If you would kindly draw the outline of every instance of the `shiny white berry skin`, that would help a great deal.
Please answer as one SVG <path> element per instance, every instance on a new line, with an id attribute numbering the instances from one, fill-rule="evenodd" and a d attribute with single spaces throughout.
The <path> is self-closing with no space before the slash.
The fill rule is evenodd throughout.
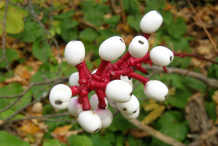
<path id="1" fill-rule="evenodd" d="M 168 65 L 173 61 L 174 57 L 173 52 L 169 49 L 163 46 L 156 46 L 158 47 L 154 47 L 150 52 L 150 58 L 153 63 L 157 65 L 163 66 L 167 66 Z"/>
<path id="2" fill-rule="evenodd" d="M 79 86 L 79 82 L 78 84 L 79 78 L 79 73 L 77 72 L 73 73 L 69 78 L 69 82 L 70 86 Z"/>
<path id="3" fill-rule="evenodd" d="M 104 109 L 98 108 L 93 111 L 100 117 L 102 124 L 102 128 L 106 128 L 110 126 L 113 120 L 113 115 L 109 109 Z"/>
<path id="4" fill-rule="evenodd" d="M 126 82 L 130 84 L 132 86 L 133 86 L 133 82 L 132 78 L 127 76 L 122 76 L 121 74 L 120 78 L 121 80 Z"/>
<path id="5" fill-rule="evenodd" d="M 56 85 L 51 89 L 49 97 L 49 100 L 52 106 L 57 109 L 61 109 L 60 110 L 68 108 L 68 106 L 70 103 L 71 98 L 72 94 L 72 93 L 71 89 L 67 86 L 63 84 L 60 84 Z"/>
<path id="6" fill-rule="evenodd" d="M 98 108 L 98 103 L 99 103 L 98 99 L 97 94 L 93 94 L 95 95 L 92 95 L 90 99 L 91 109 L 94 110 L 97 108 Z M 108 102 L 106 98 L 104 98 L 105 100 L 106 106 L 107 104 L 106 109 L 108 106 Z"/>
<path id="7" fill-rule="evenodd" d="M 168 90 L 167 86 L 160 81 L 156 80 L 151 80 L 149 81 L 145 84 L 144 89 L 143 89 L 146 96 L 151 99 L 158 101 L 164 101 L 167 96 L 168 92 Z"/>
<path id="8" fill-rule="evenodd" d="M 133 90 L 132 86 L 128 83 L 124 81 L 120 80 L 114 80 L 110 82 L 109 82 L 107 86 L 105 91 L 106 95 L 106 97 L 110 99 L 112 101 L 121 103 L 130 101 L 132 97 L 132 90 Z"/>
<path id="9" fill-rule="evenodd" d="M 77 116 L 81 113 L 80 112 L 84 111 L 82 109 L 82 105 L 80 102 L 79 104 L 78 97 L 72 97 L 70 103 L 68 107 L 68 110 L 71 115 L 75 117 L 79 117 Z"/>
<path id="10" fill-rule="evenodd" d="M 99 54 L 102 59 L 108 61 L 113 61 L 117 59 L 124 53 L 126 46 L 124 41 L 121 37 L 117 36 L 112 36 L 114 37 L 111 37 L 106 40 L 100 45 L 99 50 Z"/>
<path id="11" fill-rule="evenodd" d="M 66 45 L 64 55 L 65 53 L 65 58 L 68 64 L 73 65 L 71 66 L 75 66 L 79 64 L 84 60 L 85 54 L 85 48 L 82 42 L 80 41 L 73 40 L 75 41 L 71 41 Z"/>
<path id="12" fill-rule="evenodd" d="M 130 115 L 127 115 L 121 112 L 122 115 L 125 119 L 130 120 L 135 119 L 139 116 L 140 110 L 141 109 L 137 109 L 137 110 L 134 114 Z"/>
<path id="13" fill-rule="evenodd" d="M 78 121 L 81 127 L 86 131 L 90 133 L 94 133 L 98 132 L 101 128 L 102 127 L 102 123 L 100 118 L 95 112 L 91 111 L 83 111 L 79 114 L 78 119 Z"/>
<path id="14" fill-rule="evenodd" d="M 149 44 L 146 38 L 142 36 L 137 36 L 133 38 L 129 46 L 129 52 L 131 55 L 132 56 L 136 58 L 140 58 L 144 56 L 145 56 L 148 51 L 149 47 Z"/>
<path id="15" fill-rule="evenodd" d="M 163 19 L 161 15 L 158 11 L 153 10 L 144 15 L 142 19 L 141 18 L 140 26 L 141 30 L 145 33 L 150 34 L 156 31 L 161 25 L 163 21 Z"/>
<path id="16" fill-rule="evenodd" d="M 130 101 L 123 103 L 116 103 L 117 107 L 123 114 L 128 115 L 132 115 L 132 114 L 136 113 L 137 109 L 139 109 L 140 104 L 137 98 L 133 95 L 132 96 L 132 97 Z"/>

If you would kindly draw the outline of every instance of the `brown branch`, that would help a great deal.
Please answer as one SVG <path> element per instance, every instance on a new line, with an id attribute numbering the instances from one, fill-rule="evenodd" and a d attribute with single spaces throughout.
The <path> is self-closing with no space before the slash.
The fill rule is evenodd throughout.
<path id="1" fill-rule="evenodd" d="M 79 19 L 79 22 L 88 26 L 96 30 L 97 31 L 99 31 L 99 28 L 87 21 L 83 19 Z"/>
<path id="2" fill-rule="evenodd" d="M 2 39 L 2 46 L 3 50 L 2 48 L 3 55 L 1 59 L 0 58 L 0 62 L 4 60 L 5 60 L 6 68 L 9 72 L 11 77 L 11 71 L 9 67 L 9 62 L 8 61 L 5 53 L 6 49 L 6 40 L 5 36 L 6 28 L 6 21 L 8 6 L 8 2 L 10 1 L 6 0 L 5 7 L 4 15 L 2 23 L 3 23 Z"/>
<path id="3" fill-rule="evenodd" d="M 198 20 L 202 26 L 207 35 L 211 42 L 213 46 L 217 53 L 218 51 L 218 50 L 214 42 L 206 28 L 198 15 L 195 9 L 191 3 L 190 0 L 187 0 L 187 1 L 191 7 L 196 16 Z"/>
<path id="4" fill-rule="evenodd" d="M 138 128 L 149 134 L 166 143 L 174 146 L 185 146 L 185 145 L 178 141 L 172 138 L 157 131 L 151 127 L 146 125 L 142 125 L 141 122 L 136 119 L 132 119 L 134 120 L 129 120 L 129 122 L 136 126 Z"/>
<path id="5" fill-rule="evenodd" d="M 50 9 L 50 28 L 49 26 L 50 30 L 52 27 L 53 17 L 52 12 L 53 14 L 53 0 L 51 0 Z"/>
<path id="6" fill-rule="evenodd" d="M 209 78 L 199 73 L 191 71 L 187 76 L 189 76 L 200 80 L 206 84 L 211 87 L 218 88 L 218 80 Z M 166 74 L 171 74 L 173 73 L 182 75 L 188 71 L 184 69 L 183 69 L 168 67 L 167 66 L 168 73 Z M 152 67 L 145 65 L 142 67 L 145 68 L 147 70 L 155 70 L 159 72 L 164 72 L 162 68 L 163 67 L 154 66 Z"/>
<path id="7" fill-rule="evenodd" d="M 122 16 L 122 19 L 123 23 L 126 23 L 126 18 L 124 8 L 123 0 L 120 0 L 121 10 L 122 14 L 121 12 Z"/>

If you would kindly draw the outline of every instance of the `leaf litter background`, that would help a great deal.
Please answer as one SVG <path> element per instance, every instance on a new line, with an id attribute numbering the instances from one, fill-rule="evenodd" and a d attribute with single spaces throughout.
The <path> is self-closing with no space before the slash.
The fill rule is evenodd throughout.
<path id="1" fill-rule="evenodd" d="M 11 0 L 8 4 L 7 9 L 6 26 L 5 31 L 6 47 L 4 47 L 4 42 L 0 39 L 0 73 L 0 145 L 23 145 L 42 146 L 59 145 L 63 146 L 68 145 L 76 146 L 81 145 L 104 145 L 106 146 L 115 145 L 119 146 L 144 145 L 154 146 L 159 145 L 163 146 L 168 145 L 133 125 L 123 118 L 113 105 L 109 107 L 114 113 L 114 120 L 110 127 L 95 134 L 88 134 L 82 130 L 75 118 L 69 115 L 66 110 L 62 111 L 55 110 L 49 103 L 48 97 L 50 89 L 56 84 L 61 83 L 68 84 L 67 78 L 77 69 L 70 66 L 65 62 L 63 54 L 66 43 L 71 40 L 76 39 L 81 40 L 84 44 L 86 48 L 86 56 L 85 60 L 90 71 L 96 69 L 100 63 L 100 59 L 98 53 L 98 47 L 106 38 L 116 35 L 122 36 L 128 46 L 132 38 L 137 35 L 142 35 L 139 26 L 140 20 L 145 13 L 151 10 L 156 10 L 160 12 L 164 19 L 163 24 L 160 29 L 149 38 L 150 49 L 158 45 L 168 46 L 172 51 L 190 53 L 202 55 L 206 58 L 212 58 L 218 61 L 214 55 L 216 52 L 196 16 L 190 7 L 187 1 L 179 0 L 148 0 L 144 1 L 130 0 L 102 0 L 82 1 L 76 0 L 72 1 L 64 0 L 36 0 L 32 1 L 22 0 Z M 173 138 L 181 143 L 193 145 L 217 145 L 218 121 L 218 92 L 217 88 L 213 88 L 194 78 L 189 77 L 176 74 L 153 73 L 152 79 L 157 79 L 163 81 L 169 88 L 169 98 L 164 102 L 157 102 L 147 99 L 143 92 L 143 85 L 139 84 L 135 80 L 136 87 L 133 93 L 140 99 L 141 107 L 141 112 L 138 120 L 144 125 L 148 125 L 160 132 Z M 214 0 L 208 0 L 204 1 L 191 1 L 198 15 L 217 46 L 218 37 L 218 3 Z M 218 79 L 218 65 L 207 62 L 203 62 L 194 58 L 175 58 L 170 67 L 183 68 L 187 70 L 191 69 L 210 78 Z M 0 33 L 3 38 L 3 23 L 6 5 L 6 1 L 0 1 Z M 5 56 L 2 54 L 5 49 Z"/>

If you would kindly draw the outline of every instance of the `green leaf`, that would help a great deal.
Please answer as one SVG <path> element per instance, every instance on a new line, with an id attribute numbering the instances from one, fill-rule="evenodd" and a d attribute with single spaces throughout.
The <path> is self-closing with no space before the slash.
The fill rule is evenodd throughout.
<path id="1" fill-rule="evenodd" d="M 172 86 L 180 89 L 184 89 L 185 87 L 184 82 L 183 84 L 184 80 L 184 77 L 180 76 L 181 75 L 172 74 L 170 77 L 172 81 Z"/>
<path id="2" fill-rule="evenodd" d="M 16 51 L 12 49 L 6 49 L 5 54 L 6 57 L 9 64 L 11 64 L 14 60 L 19 59 L 18 55 Z M 0 61 L 0 68 L 5 68 L 6 67 L 6 63 L 4 59 L 1 63 Z M 0 53 L 0 59 L 3 55 L 3 53 L 1 50 Z"/>
<path id="3" fill-rule="evenodd" d="M 144 142 L 140 139 L 138 139 L 134 137 L 130 134 L 128 134 L 127 141 L 130 146 L 142 146 L 146 145 L 142 143 Z"/>
<path id="4" fill-rule="evenodd" d="M 137 16 L 130 15 L 127 17 L 127 21 L 131 28 L 132 28 L 138 32 L 140 32 L 140 22 L 142 18 L 141 15 L 135 15 Z"/>
<path id="5" fill-rule="evenodd" d="M 125 11 L 133 15 L 141 14 L 140 13 L 139 6 L 137 4 L 137 0 L 125 0 L 123 1 L 124 9 Z"/>
<path id="6" fill-rule="evenodd" d="M 73 14 L 74 14 L 74 10 L 70 9 L 72 10 L 66 11 L 68 12 L 57 14 L 59 15 L 54 15 L 53 18 L 56 19 L 61 19 L 61 20 L 65 19 L 72 18 Z"/>
<path id="7" fill-rule="evenodd" d="M 86 28 L 88 29 L 84 29 L 84 30 L 80 32 L 79 38 L 83 41 L 90 43 L 91 43 L 98 37 L 98 33 L 94 30 L 91 28 Z"/>
<path id="8" fill-rule="evenodd" d="M 67 146 L 67 144 L 63 143 L 62 143 L 58 140 L 49 140 L 45 142 L 44 141 L 43 146 Z"/>
<path id="9" fill-rule="evenodd" d="M 172 22 L 169 26 L 168 28 L 167 26 L 167 32 L 172 36 L 177 39 L 180 39 L 185 32 L 186 34 L 187 29 L 186 24 L 183 18 L 179 17 L 178 17 L 174 23 Z"/>
<path id="10" fill-rule="evenodd" d="M 121 114 L 118 114 L 113 117 L 113 121 L 112 124 L 107 128 L 110 130 L 115 132 L 116 131 L 126 131 L 132 128 L 135 128 L 135 126 L 133 125 L 124 118 L 123 117 Z"/>
<path id="11" fill-rule="evenodd" d="M 163 16 L 163 23 L 167 26 L 169 26 L 173 21 L 173 14 L 169 11 L 165 11 L 167 12 L 164 12 L 162 16 Z"/>
<path id="12" fill-rule="evenodd" d="M 91 10 L 90 10 L 84 13 L 84 16 L 85 20 L 86 20 L 92 24 L 98 27 L 100 27 L 103 23 L 103 18 L 104 14 L 95 10 L 95 9 Z"/>
<path id="13" fill-rule="evenodd" d="M 178 89 L 177 88 L 176 93 L 175 95 L 171 95 L 168 97 L 166 102 L 167 102 L 172 105 L 178 108 L 185 108 L 186 105 L 188 100 L 192 94 L 188 89 L 182 90 Z"/>
<path id="14" fill-rule="evenodd" d="M 61 24 L 62 29 L 72 29 L 77 27 L 79 23 L 75 20 L 69 19 L 64 19 L 64 20 Z"/>
<path id="15" fill-rule="evenodd" d="M 114 36 L 118 36 L 122 35 L 118 33 L 114 30 L 110 29 L 103 29 L 105 30 L 101 30 L 99 31 L 100 35 L 97 39 L 97 45 L 99 45 L 104 41 L 110 37 Z"/>
<path id="16" fill-rule="evenodd" d="M 91 140 L 94 146 L 102 145 L 103 146 L 111 146 L 113 143 L 115 139 L 114 134 L 115 133 L 109 132 L 104 133 L 104 135 L 100 135 L 99 131 L 98 133 L 92 134 L 90 138 L 91 138 Z"/>
<path id="17" fill-rule="evenodd" d="M 0 118 L 1 120 L 5 120 L 6 119 L 10 116 L 14 114 L 15 111 L 10 109 L 7 109 L 7 110 L 1 113 Z M 14 117 L 12 118 L 15 119 L 24 118 L 24 116 L 19 114 Z"/>
<path id="18" fill-rule="evenodd" d="M 6 32 L 15 34 L 21 32 L 24 28 L 24 26 L 23 17 L 28 15 L 28 12 L 16 6 L 14 6 L 10 4 L 8 4 L 7 14 L 6 21 Z M 5 9 L 5 5 L 4 7 L 0 9 L 0 22 L 1 22 L 0 24 L 2 25 L 2 22 L 4 18 Z M 1 35 L 3 30 L 1 26 L 0 28 L 0 33 Z"/>
<path id="19" fill-rule="evenodd" d="M 123 146 L 125 142 L 125 138 L 124 135 L 119 134 L 119 135 L 116 136 L 116 146 Z"/>
<path id="20" fill-rule="evenodd" d="M 104 22 L 108 24 L 110 24 L 111 29 L 112 28 L 115 28 L 117 23 L 120 21 L 120 16 L 114 15 L 116 16 L 112 16 L 112 17 L 108 19 L 109 18 L 104 18 Z"/>
<path id="21" fill-rule="evenodd" d="M 15 137 L 15 136 L 8 133 L 4 131 L 0 131 L 0 140 L 1 144 L 0 145 L 3 146 L 30 146 L 30 144 L 24 141 L 23 141 L 17 137 Z"/>
<path id="22" fill-rule="evenodd" d="M 66 29 L 63 29 L 61 33 L 61 36 L 65 42 L 68 42 L 72 40 L 76 40 L 78 37 L 78 30 L 76 29 L 68 29 L 70 30 Z"/>
<path id="23" fill-rule="evenodd" d="M 216 105 L 214 101 L 210 101 L 212 102 L 204 102 L 205 108 L 210 118 L 215 122 L 217 117 L 216 114 Z"/>
<path id="24" fill-rule="evenodd" d="M 188 77 L 186 77 L 185 80 L 186 84 L 193 89 L 200 91 L 205 91 L 205 90 L 207 86 L 202 82 L 194 78 Z"/>
<path id="25" fill-rule="evenodd" d="M 32 47 L 32 51 L 34 56 L 38 59 L 44 62 L 46 62 L 48 60 L 50 52 L 51 52 L 50 45 L 48 43 L 44 42 L 40 44 L 41 43 L 35 42 Z"/>
<path id="26" fill-rule="evenodd" d="M 157 10 L 159 12 L 163 11 L 163 10 L 165 7 L 165 1 L 163 0 L 146 0 L 145 3 L 146 1 L 145 13 L 146 13 L 153 10 Z"/>
<path id="27" fill-rule="evenodd" d="M 92 146 L 92 142 L 91 142 L 90 138 L 84 135 L 70 135 L 72 136 L 68 137 L 68 142 L 70 146 Z"/>
<path id="28" fill-rule="evenodd" d="M 31 99 L 32 93 L 33 92 L 29 91 L 19 100 L 21 101 L 18 101 L 14 106 L 16 111 L 17 110 L 18 110 L 26 105 L 31 102 Z"/>

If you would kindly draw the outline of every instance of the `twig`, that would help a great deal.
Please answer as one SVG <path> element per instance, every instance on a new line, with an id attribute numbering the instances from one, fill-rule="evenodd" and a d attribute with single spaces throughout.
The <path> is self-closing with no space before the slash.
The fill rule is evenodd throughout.
<path id="1" fill-rule="evenodd" d="M 49 26 L 50 30 L 52 27 L 53 17 L 52 12 L 53 14 L 53 0 L 51 0 L 50 9 L 50 28 Z"/>
<path id="2" fill-rule="evenodd" d="M 95 29 L 97 31 L 99 31 L 99 28 L 89 22 L 84 20 L 85 19 L 79 19 L 79 22 L 84 24 Z"/>
<path id="3" fill-rule="evenodd" d="M 47 95 L 45 95 L 43 94 L 42 96 L 36 99 L 30 103 L 26 105 L 18 110 L 13 114 L 4 120 L 3 121 L 4 124 L 11 120 L 11 119 L 17 115 L 22 111 L 28 107 L 34 104 L 35 103 L 40 101 L 41 99 L 46 98 Z"/>
<path id="4" fill-rule="evenodd" d="M 191 71 L 187 76 L 189 76 L 200 80 L 206 84 L 211 87 L 218 88 L 218 80 L 209 78 L 199 73 Z M 184 69 L 183 69 L 168 67 L 167 66 L 168 74 L 172 74 L 173 73 L 182 75 L 188 71 Z M 163 67 L 159 67 L 155 66 L 151 67 L 147 65 L 144 65 L 143 68 L 145 68 L 147 70 L 155 70 L 159 72 L 164 72 L 162 68 Z"/>
<path id="5" fill-rule="evenodd" d="M 175 139 L 172 138 L 159 132 L 152 128 L 146 125 L 142 125 L 141 122 L 136 119 L 132 119 L 134 120 L 129 120 L 129 122 L 136 126 L 138 128 L 149 134 L 166 143 L 174 146 L 186 146 L 180 142 L 175 140 Z"/>
<path id="6" fill-rule="evenodd" d="M 42 85 L 47 84 L 55 83 L 56 82 L 61 82 L 59 83 L 64 82 L 68 80 L 68 77 L 59 77 L 55 78 L 56 79 L 40 82 L 32 83 L 25 89 L 27 90 L 25 90 L 21 93 L 17 95 L 8 96 L 4 96 L 0 97 L 0 99 L 4 98 L 8 98 L 8 99 L 17 97 L 21 97 L 22 96 L 26 93 L 34 86 Z"/>
<path id="7" fill-rule="evenodd" d="M 191 3 L 190 0 L 187 0 L 187 1 L 191 7 L 196 16 L 198 20 L 202 26 L 207 35 L 211 42 L 213 46 L 217 53 L 218 51 L 218 50 L 214 42 L 206 28 L 198 15 L 195 9 Z"/>
<path id="8" fill-rule="evenodd" d="M 113 11 L 117 16 L 118 14 L 117 10 L 116 12 L 115 0 L 110 0 L 110 3 Z"/>
<path id="9" fill-rule="evenodd" d="M 124 8 L 123 0 L 120 0 L 120 2 L 122 13 L 121 12 L 122 16 L 122 19 L 123 23 L 126 23 L 126 18 Z"/>
<path id="10" fill-rule="evenodd" d="M 2 46 L 3 50 L 2 48 L 3 55 L 0 61 L 0 62 L 4 60 L 5 60 L 6 66 L 6 68 L 9 72 L 11 77 L 11 71 L 9 67 L 9 62 L 8 61 L 5 53 L 6 49 L 6 41 L 5 37 L 6 25 L 6 21 L 8 6 L 8 2 L 10 1 L 6 0 L 5 6 L 5 10 L 3 20 L 2 22 L 3 24 L 2 39 Z"/>

